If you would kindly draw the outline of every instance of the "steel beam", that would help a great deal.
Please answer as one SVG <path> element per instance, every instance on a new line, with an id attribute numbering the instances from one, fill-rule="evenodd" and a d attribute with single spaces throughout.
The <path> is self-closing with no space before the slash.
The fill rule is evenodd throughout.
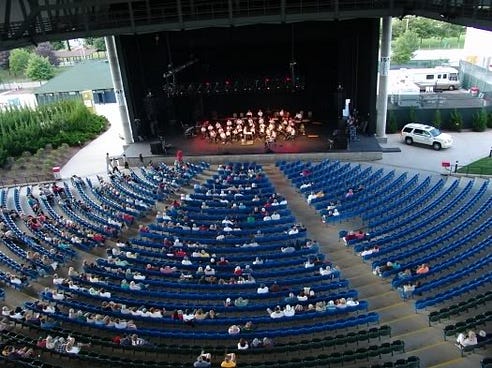
<path id="1" fill-rule="evenodd" d="M 6 0 L 5 6 L 4 23 L 4 34 L 7 36 L 9 34 L 10 26 L 11 6 L 11 0 Z"/>

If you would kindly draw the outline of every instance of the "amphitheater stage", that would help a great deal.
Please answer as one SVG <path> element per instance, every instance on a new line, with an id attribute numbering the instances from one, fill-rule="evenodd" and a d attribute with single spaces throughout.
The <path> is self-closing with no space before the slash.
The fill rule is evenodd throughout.
<path id="1" fill-rule="evenodd" d="M 156 139 L 137 142 L 125 146 L 124 152 L 131 165 L 141 161 L 140 154 L 144 162 L 157 161 L 170 162 L 174 160 L 178 151 L 182 151 L 187 160 L 205 160 L 209 162 L 223 162 L 226 156 L 228 160 L 244 160 L 246 155 L 247 159 L 268 162 L 279 160 L 291 160 L 298 159 L 319 160 L 329 157 L 335 159 L 354 161 L 367 161 L 382 159 L 383 149 L 379 144 L 375 136 L 359 135 L 355 141 L 348 141 L 346 148 L 339 144 L 323 125 L 317 125 L 313 123 L 304 135 L 297 136 L 294 140 L 279 140 L 266 148 L 264 141 L 257 139 L 253 141 L 226 143 L 212 143 L 198 135 L 191 137 L 185 137 L 183 133 L 176 135 L 163 136 L 163 140 Z"/>

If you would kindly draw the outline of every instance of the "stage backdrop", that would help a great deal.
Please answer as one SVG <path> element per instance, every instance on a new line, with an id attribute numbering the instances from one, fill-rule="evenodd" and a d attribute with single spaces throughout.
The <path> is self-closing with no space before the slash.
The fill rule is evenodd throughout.
<path id="1" fill-rule="evenodd" d="M 182 123 L 192 124 L 202 119 L 228 116 L 235 112 L 244 112 L 248 109 L 277 110 L 283 108 L 293 112 L 303 110 L 306 114 L 310 111 L 314 120 L 336 126 L 338 102 L 340 98 L 351 98 L 353 107 L 358 109 L 360 115 L 370 115 L 369 132 L 374 130 L 379 26 L 379 19 L 360 19 L 347 21 L 314 22 L 274 25 L 261 25 L 227 28 L 212 28 L 188 31 L 126 36 L 117 36 L 117 47 L 132 120 L 137 117 L 142 121 L 141 134 L 154 137 L 159 132 L 169 132 Z"/>

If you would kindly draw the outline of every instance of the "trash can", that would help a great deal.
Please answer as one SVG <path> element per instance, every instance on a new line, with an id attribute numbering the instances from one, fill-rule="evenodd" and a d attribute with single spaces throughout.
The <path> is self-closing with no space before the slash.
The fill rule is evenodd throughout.
<path id="1" fill-rule="evenodd" d="M 443 169 L 442 174 L 445 175 L 449 175 L 451 172 L 451 165 L 449 161 L 442 161 L 441 163 L 442 171 Z"/>
<path id="2" fill-rule="evenodd" d="M 478 96 L 479 92 L 479 88 L 475 86 L 474 86 L 470 88 L 470 94 L 474 97 Z"/>
<path id="3" fill-rule="evenodd" d="M 53 175 L 55 179 L 61 179 L 61 172 L 60 167 L 56 166 L 58 167 L 53 167 L 52 169 Z"/>

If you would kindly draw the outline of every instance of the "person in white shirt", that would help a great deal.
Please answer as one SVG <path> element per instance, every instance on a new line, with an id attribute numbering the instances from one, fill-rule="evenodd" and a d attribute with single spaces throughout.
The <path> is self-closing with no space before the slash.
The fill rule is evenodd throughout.
<path id="1" fill-rule="evenodd" d="M 319 268 L 319 272 L 321 276 L 327 276 L 333 273 L 333 271 L 331 267 L 329 266 L 324 267 L 326 268 L 321 267 Z"/>
<path id="2" fill-rule="evenodd" d="M 285 317 L 293 317 L 295 314 L 295 309 L 289 305 L 286 305 L 284 308 L 283 313 Z"/>
<path id="3" fill-rule="evenodd" d="M 278 212 L 274 212 L 271 216 L 271 220 L 280 220 L 280 214 Z"/>
<path id="4" fill-rule="evenodd" d="M 288 235 L 294 235 L 299 233 L 299 231 L 297 227 L 293 226 L 288 232 Z"/>
<path id="5" fill-rule="evenodd" d="M 267 310 L 268 313 L 272 319 L 276 319 L 284 317 L 284 311 L 279 307 L 281 306 L 277 306 L 274 311 L 269 308 Z"/>
<path id="6" fill-rule="evenodd" d="M 243 338 L 241 338 L 238 343 L 237 346 L 238 350 L 247 350 L 249 347 L 249 345 L 247 341 Z"/>
<path id="7" fill-rule="evenodd" d="M 266 285 L 262 284 L 257 288 L 257 293 L 260 294 L 265 294 L 269 292 L 269 288 Z"/>

